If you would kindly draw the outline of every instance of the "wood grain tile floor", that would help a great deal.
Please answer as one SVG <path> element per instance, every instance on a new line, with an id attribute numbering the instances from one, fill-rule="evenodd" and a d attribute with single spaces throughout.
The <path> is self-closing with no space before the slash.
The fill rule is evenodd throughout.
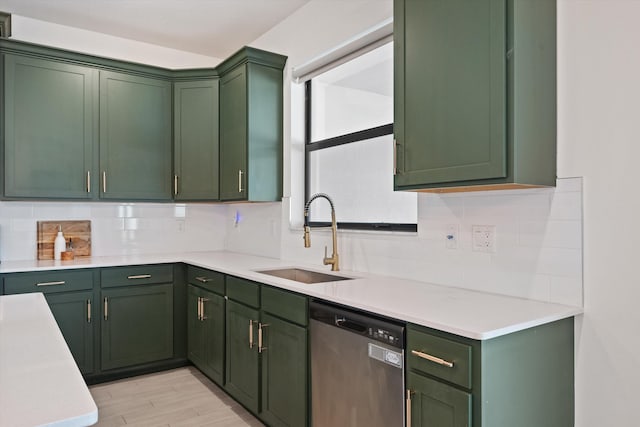
<path id="1" fill-rule="evenodd" d="M 220 427 L 263 427 L 261 423 L 194 367 L 187 367 L 91 386 L 90 391 L 98 407 L 99 419 L 96 426 L 103 427 L 132 426 L 179 427 L 213 426 Z"/>

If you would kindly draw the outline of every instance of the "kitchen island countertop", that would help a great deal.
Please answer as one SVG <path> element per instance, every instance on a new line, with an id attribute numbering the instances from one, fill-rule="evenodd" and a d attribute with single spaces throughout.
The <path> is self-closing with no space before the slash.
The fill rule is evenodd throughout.
<path id="1" fill-rule="evenodd" d="M 353 271 L 329 272 L 330 268 L 285 260 L 221 251 L 172 254 L 139 255 L 82 258 L 71 261 L 13 261 L 0 263 L 0 273 L 55 270 L 182 262 L 304 294 L 309 296 L 378 314 L 474 339 L 485 340 L 581 314 L 582 308 L 481 292 L 391 277 L 387 277 Z M 277 269 L 286 267 L 296 267 L 353 278 L 349 280 L 311 284 L 305 284 L 260 273 L 255 270 Z"/>
<path id="2" fill-rule="evenodd" d="M 0 296 L 0 426 L 23 427 L 41 426 L 60 427 L 81 427 L 95 424 L 98 418 L 98 410 L 55 320 L 42 293 L 32 293 L 16 295 Z"/>

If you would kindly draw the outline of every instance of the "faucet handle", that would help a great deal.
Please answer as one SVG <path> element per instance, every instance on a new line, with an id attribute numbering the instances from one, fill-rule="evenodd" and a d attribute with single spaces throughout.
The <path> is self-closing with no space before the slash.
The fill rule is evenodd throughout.
<path id="1" fill-rule="evenodd" d="M 327 247 L 325 244 L 324 251 L 324 258 L 327 259 Z"/>

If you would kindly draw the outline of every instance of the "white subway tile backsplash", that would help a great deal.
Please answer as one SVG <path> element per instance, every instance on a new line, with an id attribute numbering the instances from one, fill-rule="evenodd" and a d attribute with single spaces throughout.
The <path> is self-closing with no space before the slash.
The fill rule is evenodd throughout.
<path id="1" fill-rule="evenodd" d="M 187 204 L 121 203 L 43 202 L 0 202 L 0 258 L 6 260 L 27 260 L 36 258 L 36 220 L 54 220 L 87 219 L 92 221 L 92 256 L 192 251 L 219 250 L 224 248 L 226 230 L 225 219 L 227 205 Z"/>
<path id="2" fill-rule="evenodd" d="M 582 192 L 559 192 L 554 194 L 551 207 L 551 211 L 549 215 L 549 219 L 562 220 L 582 220 Z"/>

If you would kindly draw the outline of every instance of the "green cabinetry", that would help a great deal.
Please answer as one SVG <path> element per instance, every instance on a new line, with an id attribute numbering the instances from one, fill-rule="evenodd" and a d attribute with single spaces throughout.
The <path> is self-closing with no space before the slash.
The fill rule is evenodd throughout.
<path id="1" fill-rule="evenodd" d="M 9 198 L 15 197 L 85 199 L 94 197 L 97 186 L 90 183 L 94 169 L 94 149 L 96 138 L 94 125 L 97 121 L 98 107 L 98 70 L 86 67 L 47 60 L 7 54 L 4 59 L 4 195 Z"/>
<path id="2" fill-rule="evenodd" d="M 212 79 L 174 83 L 174 199 L 179 200 L 215 200 L 219 199 L 218 186 L 219 151 L 218 138 L 218 79 Z"/>
<path id="3" fill-rule="evenodd" d="M 235 277 L 227 276 L 227 328 L 226 375 L 225 388 L 232 396 L 262 419 L 268 425 L 274 427 L 300 427 L 308 425 L 308 347 L 307 343 L 308 305 L 306 297 Z"/>
<path id="4" fill-rule="evenodd" d="M 171 138 L 171 85 L 170 81 L 113 72 L 100 71 L 100 150 L 101 198 L 109 199 L 170 200 L 172 183 Z"/>
<path id="5" fill-rule="evenodd" d="M 220 199 L 224 201 L 279 201 L 282 195 L 282 72 L 287 57 L 247 47 L 238 52 L 216 68 L 220 73 Z"/>
<path id="6" fill-rule="evenodd" d="M 261 354 L 261 407 L 260 418 L 273 427 L 300 427 L 308 425 L 308 330 L 308 303 L 306 297 L 285 291 L 263 286 L 262 293 L 262 308 L 260 328 L 262 337 L 259 350 Z"/>
<path id="7" fill-rule="evenodd" d="M 395 189 L 402 190 L 446 191 L 447 187 L 461 187 L 465 190 L 556 185 L 556 0 L 480 0 L 476 1 L 394 0 L 395 113 L 396 162 Z"/>
<path id="8" fill-rule="evenodd" d="M 259 355 L 258 350 L 259 302 L 260 284 L 233 277 L 227 275 L 227 295 L 229 299 L 226 306 L 226 356 L 225 389 L 232 396 L 255 414 L 259 413 Z"/>
<path id="9" fill-rule="evenodd" d="M 119 267 L 101 270 L 101 369 L 106 370 L 159 361 L 172 358 L 174 353 L 173 342 L 174 323 L 173 318 L 173 265 L 159 265 L 155 266 Z"/>
<path id="10" fill-rule="evenodd" d="M 222 386 L 224 379 L 225 322 L 224 275 L 190 266 L 188 272 L 189 279 L 187 304 L 188 328 L 188 357 L 191 362 L 216 383 Z"/>
<path id="11" fill-rule="evenodd" d="M 574 420 L 574 384 L 573 319 L 569 318 L 495 338 L 481 341 L 473 340 L 414 325 L 407 325 L 407 407 L 410 411 L 407 416 L 413 426 L 459 427 L 472 425 L 478 427 L 507 427 L 511 426 L 530 427 L 542 426 L 559 427 L 573 426 Z"/>
<path id="12" fill-rule="evenodd" d="M 43 292 L 56 321 L 75 360 L 81 372 L 86 375 L 94 373 L 94 337 L 96 330 L 98 309 L 95 302 L 93 291 L 93 270 L 75 270 L 71 271 L 54 271 L 7 274 L 4 279 L 6 294 L 12 294 L 36 292 Z"/>

